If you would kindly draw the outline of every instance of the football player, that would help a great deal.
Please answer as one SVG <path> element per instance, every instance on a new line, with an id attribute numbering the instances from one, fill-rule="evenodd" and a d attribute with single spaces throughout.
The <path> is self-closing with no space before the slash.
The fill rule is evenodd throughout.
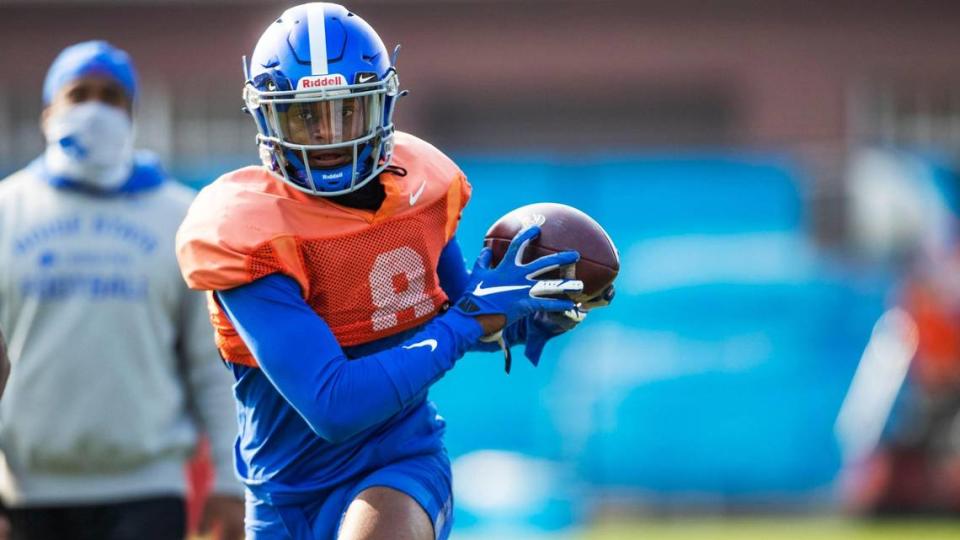
<path id="1" fill-rule="evenodd" d="M 579 260 L 577 252 L 563 252 L 522 264 L 524 247 L 540 233 L 536 226 L 517 235 L 499 266 L 491 267 L 491 251 L 483 251 L 469 274 L 454 234 L 471 189 L 459 167 L 433 146 L 411 135 L 394 131 L 392 117 L 400 92 L 395 62 L 374 30 L 361 18 L 336 3 L 310 3 L 288 9 L 267 28 L 254 49 L 244 87 L 245 106 L 257 124 L 261 166 L 243 168 L 223 175 L 200 193 L 178 233 L 177 251 L 183 274 L 190 287 L 211 291 L 209 306 L 219 348 L 235 377 L 240 432 L 236 448 L 238 475 L 247 487 L 247 538 L 446 539 L 452 514 L 450 465 L 441 440 L 445 423 L 427 398 L 427 390 L 469 350 L 499 348 L 480 339 L 500 333 L 506 345 L 527 342 L 527 355 L 536 361 L 546 340 L 563 330 L 552 316 L 576 307 L 563 295 L 583 290 L 579 280 L 537 280 L 538 275 Z"/>

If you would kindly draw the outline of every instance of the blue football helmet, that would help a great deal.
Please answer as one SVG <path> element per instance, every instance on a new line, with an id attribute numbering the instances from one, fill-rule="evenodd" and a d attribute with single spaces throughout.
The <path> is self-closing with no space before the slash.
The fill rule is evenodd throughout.
<path id="1" fill-rule="evenodd" d="M 401 95 L 396 70 L 380 37 L 363 19 L 338 4 L 314 2 L 287 9 L 263 34 L 256 45 L 249 66 L 244 61 L 245 73 L 244 101 L 258 128 L 258 145 L 263 162 L 297 189 L 316 196 L 338 196 L 357 190 L 374 178 L 388 166 L 392 157 L 394 128 L 392 119 L 397 98 Z"/>

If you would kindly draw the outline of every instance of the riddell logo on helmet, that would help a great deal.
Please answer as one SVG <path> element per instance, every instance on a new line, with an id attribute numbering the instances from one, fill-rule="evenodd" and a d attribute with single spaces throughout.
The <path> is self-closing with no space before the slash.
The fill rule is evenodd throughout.
<path id="1" fill-rule="evenodd" d="M 308 76 L 300 79 L 297 88 L 298 90 L 309 89 L 319 89 L 328 87 L 341 86 L 346 85 L 347 82 L 344 76 L 340 74 L 330 74 L 328 75 Z"/>

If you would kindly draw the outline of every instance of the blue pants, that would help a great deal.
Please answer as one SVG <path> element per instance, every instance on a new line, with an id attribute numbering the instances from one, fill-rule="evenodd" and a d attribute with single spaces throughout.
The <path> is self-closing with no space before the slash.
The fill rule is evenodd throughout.
<path id="1" fill-rule="evenodd" d="M 416 457 L 390 464 L 356 480 L 342 484 L 328 491 L 318 493 L 315 501 L 306 504 L 281 506 L 269 504 L 255 499 L 248 491 L 245 518 L 247 540 L 280 540 L 335 539 L 342 519 L 350 503 L 363 491 L 372 487 L 389 487 L 409 495 L 423 508 L 433 523 L 435 535 L 438 540 L 448 539 L 452 525 L 452 500 L 450 463 L 445 453 Z"/>

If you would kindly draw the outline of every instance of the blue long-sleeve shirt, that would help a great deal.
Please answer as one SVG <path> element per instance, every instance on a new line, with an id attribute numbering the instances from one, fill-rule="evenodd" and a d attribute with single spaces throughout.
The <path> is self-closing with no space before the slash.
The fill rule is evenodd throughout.
<path id="1" fill-rule="evenodd" d="M 481 333 L 479 325 L 473 318 L 451 311 L 433 319 L 413 333 L 406 333 L 390 347 L 381 340 L 364 350 L 351 349 L 352 355 L 341 349 L 329 327 L 303 300 L 297 283 L 289 277 L 273 274 L 245 287 L 220 294 L 221 301 L 242 337 L 257 360 L 263 373 L 282 398 L 294 408 L 317 435 L 332 443 L 339 443 L 367 428 L 385 421 L 393 414 L 412 404 L 462 356 Z"/>
<path id="2" fill-rule="evenodd" d="M 276 504 L 304 502 L 316 492 L 334 486 L 354 475 L 409 456 L 439 451 L 444 423 L 426 398 L 428 387 L 439 379 L 480 337 L 481 327 L 474 319 L 450 310 L 420 327 L 373 342 L 341 349 L 327 324 L 303 300 L 298 284 L 290 278 L 276 273 L 239 288 L 217 292 L 217 298 L 260 365 L 260 369 L 232 364 L 241 430 L 236 450 L 238 473 L 257 498 Z M 444 292 L 454 301 L 463 293 L 469 278 L 460 249 L 454 238 L 442 252 L 437 269 Z M 507 332 L 509 343 L 523 338 L 513 326 Z"/>

